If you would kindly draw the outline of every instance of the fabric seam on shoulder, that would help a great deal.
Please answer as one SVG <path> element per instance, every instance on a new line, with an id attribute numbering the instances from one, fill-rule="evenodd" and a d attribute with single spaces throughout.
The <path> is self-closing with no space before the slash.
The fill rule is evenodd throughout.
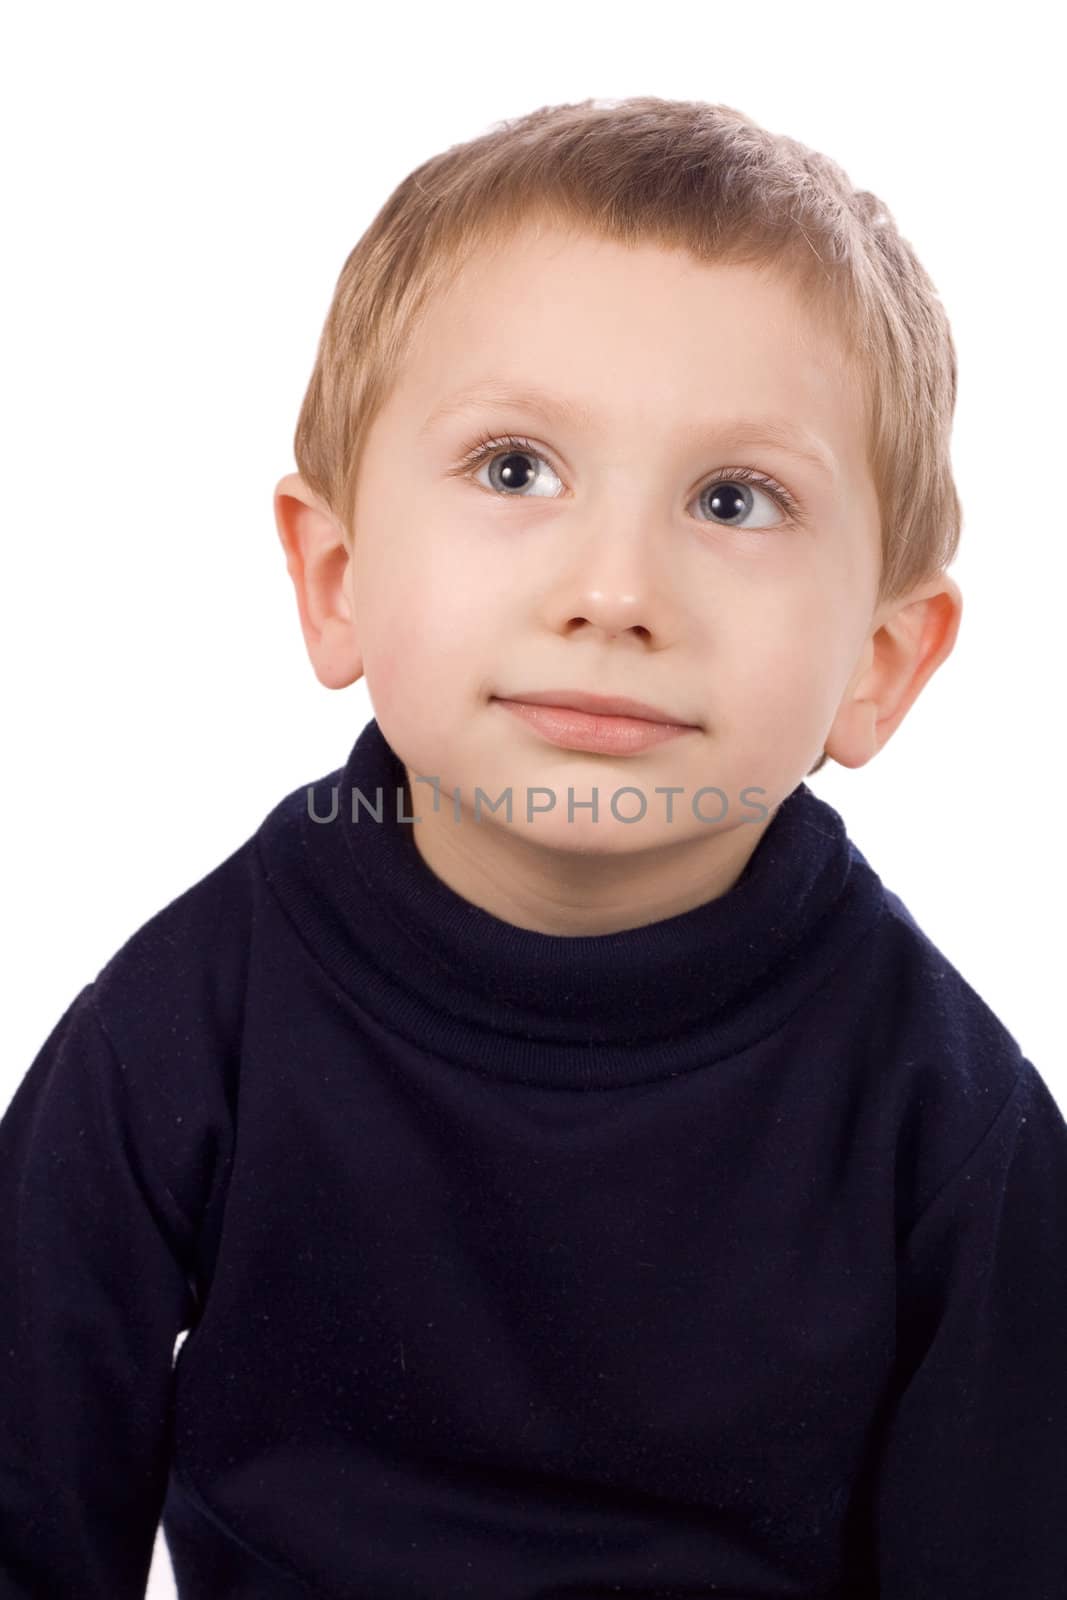
<path id="1" fill-rule="evenodd" d="M 985 1129 L 968 1153 L 938 1187 L 912 1225 L 901 1247 L 901 1253 L 905 1254 L 910 1250 L 917 1235 L 938 1204 L 974 1161 L 978 1159 L 1019 1091 L 1028 1070 L 1033 1070 L 1028 1060 L 1024 1057 L 1020 1068 L 1013 1080 L 1010 1089 Z"/>
<path id="2" fill-rule="evenodd" d="M 172 1214 L 166 1219 L 173 1238 L 185 1238 L 193 1245 L 197 1235 L 197 1226 L 186 1214 L 184 1209 L 168 1185 L 164 1183 L 163 1187 L 174 1208 Z M 93 992 L 94 984 L 90 984 L 88 1003 L 94 1019 L 117 1070 L 121 1074 L 123 1070 L 117 1047 L 105 1024 Z M 158 1202 L 148 1187 L 138 1164 L 135 1173 L 137 1185 L 153 1209 Z"/>

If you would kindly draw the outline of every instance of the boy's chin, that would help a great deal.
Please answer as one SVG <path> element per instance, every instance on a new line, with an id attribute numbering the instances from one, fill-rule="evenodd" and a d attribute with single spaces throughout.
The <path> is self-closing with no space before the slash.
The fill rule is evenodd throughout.
<path id="1" fill-rule="evenodd" d="M 676 846 L 695 842 L 693 833 L 677 820 L 669 824 L 665 818 L 648 816 L 632 822 L 622 821 L 609 813 L 595 821 L 588 815 L 568 821 L 565 813 L 559 816 L 545 814 L 529 820 L 516 818 L 507 828 L 510 833 L 528 845 L 562 856 L 587 859 L 595 856 L 619 858 L 666 850 Z M 700 837 L 712 836 L 717 830 L 713 827 L 701 828 Z"/>

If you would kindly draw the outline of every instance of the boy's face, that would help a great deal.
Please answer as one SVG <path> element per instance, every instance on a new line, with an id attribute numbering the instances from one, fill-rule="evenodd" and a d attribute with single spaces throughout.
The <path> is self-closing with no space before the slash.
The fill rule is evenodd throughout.
<path id="1" fill-rule="evenodd" d="M 880 568 L 878 511 L 857 395 L 833 338 L 803 311 L 793 287 L 750 268 L 703 265 L 650 244 L 631 250 L 583 234 L 528 230 L 494 255 L 479 256 L 428 309 L 415 349 L 366 440 L 339 611 L 362 667 L 378 723 L 410 775 L 438 778 L 443 792 L 438 812 L 428 784 L 411 786 L 419 850 L 440 875 L 478 904 L 528 927 L 577 932 L 633 926 L 696 904 L 733 883 L 767 824 L 750 820 L 755 806 L 772 810 L 803 780 L 836 724 L 844 729 L 872 656 L 869 648 Z M 649 702 L 692 730 L 630 755 L 561 749 L 501 702 L 544 690 L 576 690 Z M 540 390 L 588 411 L 565 420 L 507 399 L 433 415 L 463 391 L 491 384 L 501 391 Z M 734 426 L 769 419 L 792 430 L 818 459 L 800 459 L 782 442 L 739 441 Z M 497 447 L 461 477 L 456 466 L 483 434 L 519 436 L 529 444 Z M 773 487 L 731 477 L 741 467 L 779 483 L 802 508 L 798 519 L 774 500 Z M 491 801 L 510 789 L 513 810 L 473 814 L 476 787 Z"/>

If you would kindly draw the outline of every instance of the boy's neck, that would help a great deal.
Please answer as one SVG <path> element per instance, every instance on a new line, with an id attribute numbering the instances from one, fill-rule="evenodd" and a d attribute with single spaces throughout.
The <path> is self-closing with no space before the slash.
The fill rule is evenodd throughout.
<path id="1" fill-rule="evenodd" d="M 452 807 L 419 804 L 412 834 L 422 860 L 453 892 L 499 919 L 526 930 L 560 936 L 594 936 L 645 926 L 686 912 L 726 893 L 737 881 L 773 817 L 708 829 L 702 835 L 645 849 L 566 850 L 538 843 L 532 827 L 526 835 L 483 814 L 479 820 L 464 812 L 457 823 Z M 410 808 L 411 776 L 405 767 L 407 798 Z"/>

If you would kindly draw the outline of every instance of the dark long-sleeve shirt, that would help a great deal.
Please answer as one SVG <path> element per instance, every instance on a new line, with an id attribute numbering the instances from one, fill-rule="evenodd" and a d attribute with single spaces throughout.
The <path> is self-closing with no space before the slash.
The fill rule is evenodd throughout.
<path id="1" fill-rule="evenodd" d="M 431 872 L 416 849 L 401 764 L 372 720 L 339 770 L 285 798 L 242 847 L 135 932 L 55 1024 L 0 1122 L 0 1600 L 129 1600 L 143 1594 L 160 1515 L 182 1600 L 572 1600 L 613 1596 L 745 1600 L 1060 1600 L 1067 1596 L 1067 1122 L 1034 1065 L 851 843 L 839 814 L 802 783 L 781 805 L 732 889 L 692 911 L 624 933 L 566 939 L 517 928 L 468 903 Z"/>

